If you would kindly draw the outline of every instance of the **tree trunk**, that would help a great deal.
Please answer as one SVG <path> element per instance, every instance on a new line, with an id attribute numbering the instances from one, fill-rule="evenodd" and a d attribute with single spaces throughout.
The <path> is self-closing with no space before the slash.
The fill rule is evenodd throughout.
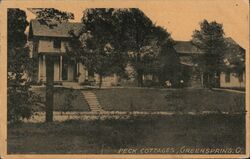
<path id="1" fill-rule="evenodd" d="M 210 90 L 213 86 L 213 79 L 210 72 L 209 74 L 208 72 L 208 87 Z"/>
<path id="2" fill-rule="evenodd" d="M 203 89 L 204 85 L 204 78 L 203 80 L 204 76 L 203 78 L 203 72 L 201 72 L 201 85 Z"/>
<path id="3" fill-rule="evenodd" d="M 46 56 L 46 87 L 46 122 L 53 122 L 53 93 L 54 95 L 53 91 L 54 77 L 54 64 L 53 57 L 49 56 Z"/>
<path id="4" fill-rule="evenodd" d="M 205 72 L 203 75 L 203 79 L 204 85 L 205 88 L 209 88 L 209 81 L 210 83 L 209 78 L 209 74 Z"/>
<path id="5" fill-rule="evenodd" d="M 99 89 L 101 89 L 103 76 L 100 74 L 99 75 Z"/>
<path id="6" fill-rule="evenodd" d="M 138 83 L 138 87 L 143 87 L 143 75 L 142 71 L 137 71 L 137 77 Z"/>
<path id="7" fill-rule="evenodd" d="M 219 88 L 220 86 L 220 76 L 221 72 L 218 71 L 216 75 L 217 76 L 216 81 L 216 87 Z"/>

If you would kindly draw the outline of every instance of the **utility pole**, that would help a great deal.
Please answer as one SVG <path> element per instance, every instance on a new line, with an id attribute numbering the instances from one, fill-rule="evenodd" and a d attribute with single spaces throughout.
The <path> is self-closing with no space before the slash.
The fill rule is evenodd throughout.
<path id="1" fill-rule="evenodd" d="M 46 122 L 53 122 L 53 97 L 54 91 L 53 93 L 54 81 L 54 60 L 53 56 L 49 55 L 46 55 L 45 59 L 46 61 Z"/>

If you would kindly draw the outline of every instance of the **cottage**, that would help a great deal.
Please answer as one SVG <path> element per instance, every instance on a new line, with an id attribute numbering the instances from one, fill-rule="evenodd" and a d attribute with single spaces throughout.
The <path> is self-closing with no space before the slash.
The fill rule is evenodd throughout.
<path id="1" fill-rule="evenodd" d="M 66 50 L 70 49 L 69 42 L 71 37 L 69 32 L 73 30 L 75 34 L 81 33 L 80 32 L 84 25 L 81 23 L 64 22 L 60 23 L 56 22 L 49 22 L 45 24 L 41 21 L 35 20 L 31 20 L 30 23 L 28 38 L 31 44 L 32 49 L 31 53 L 31 57 L 37 59 L 37 72 L 36 70 L 31 79 L 36 82 L 46 82 L 46 55 L 53 56 L 54 68 L 54 81 L 58 83 L 71 82 L 83 83 L 87 81 L 98 82 L 98 74 L 90 74 L 86 68 L 83 64 L 79 62 L 74 58 L 67 56 Z M 117 81 L 117 76 L 111 76 L 103 79 L 103 85 L 107 85 L 107 86 L 111 85 Z"/>
<path id="2" fill-rule="evenodd" d="M 245 80 L 246 82 L 244 59 L 245 54 L 245 50 L 231 38 L 226 38 L 226 40 L 227 48 L 224 59 L 225 65 L 225 69 L 223 70 L 218 78 L 218 86 L 222 88 L 245 88 Z M 183 73 L 188 72 L 189 76 L 189 78 L 187 86 L 192 87 L 203 87 L 203 75 L 201 72 L 200 74 L 195 71 L 196 67 L 197 67 L 194 62 L 194 57 L 198 56 L 202 56 L 203 52 L 196 47 L 191 41 L 176 41 L 174 48 L 179 56 L 181 65 L 182 65 Z"/>
<path id="3" fill-rule="evenodd" d="M 220 87 L 225 88 L 245 88 L 246 81 L 245 66 L 245 49 L 243 48 L 238 44 L 231 38 L 229 37 L 230 38 L 226 38 L 226 44 L 228 49 L 226 50 L 226 54 L 224 60 L 226 68 L 224 70 L 220 75 Z"/>

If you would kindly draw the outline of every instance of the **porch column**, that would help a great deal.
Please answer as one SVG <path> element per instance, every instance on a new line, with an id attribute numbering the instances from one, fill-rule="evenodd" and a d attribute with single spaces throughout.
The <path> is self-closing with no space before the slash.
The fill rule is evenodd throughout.
<path id="1" fill-rule="evenodd" d="M 62 81 L 62 66 L 63 68 L 62 59 L 62 54 L 60 57 L 60 62 L 59 66 L 60 64 L 59 69 L 59 80 Z"/>
<path id="2" fill-rule="evenodd" d="M 42 75 L 43 81 L 46 81 L 46 59 L 45 55 L 41 55 L 43 56 L 43 61 L 42 59 L 43 65 L 42 64 L 43 69 L 41 70 L 43 70 Z"/>
<path id="3" fill-rule="evenodd" d="M 42 58 L 39 54 L 38 59 L 38 76 L 37 74 L 38 78 L 38 82 L 40 82 L 41 78 L 42 64 Z"/>

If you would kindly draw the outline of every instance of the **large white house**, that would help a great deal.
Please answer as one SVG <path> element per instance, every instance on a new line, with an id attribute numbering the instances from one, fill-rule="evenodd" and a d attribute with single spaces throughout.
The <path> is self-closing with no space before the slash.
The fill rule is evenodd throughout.
<path id="1" fill-rule="evenodd" d="M 31 57 L 38 60 L 37 65 L 37 71 L 32 75 L 32 80 L 38 82 L 46 82 L 46 55 L 51 55 L 54 59 L 54 82 L 74 82 L 83 83 L 87 81 L 91 81 L 96 82 L 98 81 L 98 75 L 96 74 L 89 75 L 88 71 L 82 63 L 78 62 L 73 58 L 66 55 L 66 50 L 70 48 L 69 44 L 69 40 L 70 36 L 69 32 L 73 30 L 77 35 L 81 30 L 84 24 L 80 23 L 65 22 L 59 23 L 44 24 L 37 20 L 31 20 L 30 23 L 28 38 L 32 46 Z M 105 77 L 103 80 L 103 85 L 110 86 L 117 82 L 117 78 L 114 74 L 113 76 Z"/>

